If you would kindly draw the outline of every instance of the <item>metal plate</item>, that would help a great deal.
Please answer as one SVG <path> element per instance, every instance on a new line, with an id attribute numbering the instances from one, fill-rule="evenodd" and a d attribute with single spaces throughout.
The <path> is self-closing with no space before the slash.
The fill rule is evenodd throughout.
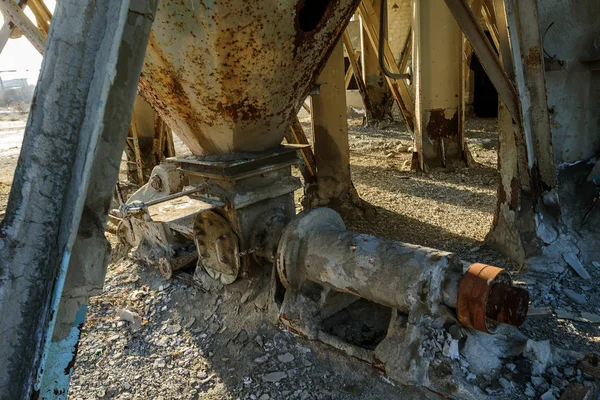
<path id="1" fill-rule="evenodd" d="M 154 222 L 171 223 L 184 219 L 221 206 L 224 204 L 216 201 L 214 202 L 208 203 L 192 196 L 185 196 L 154 205 L 148 207 L 148 211 L 151 217 Z"/>
<path id="2" fill-rule="evenodd" d="M 238 238 L 226 219 L 220 215 L 213 211 L 208 211 L 198 216 L 194 224 L 195 237 L 194 239 L 198 253 L 198 266 L 202 266 L 213 279 L 218 280 L 225 285 L 233 283 L 237 278 L 240 269 L 239 250 Z"/>

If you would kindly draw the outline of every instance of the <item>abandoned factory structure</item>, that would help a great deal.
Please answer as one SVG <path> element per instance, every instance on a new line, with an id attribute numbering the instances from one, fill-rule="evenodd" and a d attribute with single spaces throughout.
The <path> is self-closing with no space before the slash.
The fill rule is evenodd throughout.
<path id="1" fill-rule="evenodd" d="M 445 398 L 556 398 L 579 390 L 587 400 L 600 390 L 583 365 L 591 366 L 590 355 L 527 336 L 520 326 L 542 314 L 596 326 L 600 318 L 592 312 L 569 317 L 537 305 L 542 280 L 551 291 L 566 280 L 587 282 L 590 297 L 600 270 L 600 212 L 594 207 L 600 190 L 600 3 L 595 0 L 187 0 L 58 1 L 53 11 L 43 0 L 1 0 L 0 46 L 22 35 L 44 56 L 0 233 L 0 399 L 67 398 L 72 374 L 78 369 L 77 354 L 91 296 L 100 296 L 111 257 L 107 223 L 131 261 L 146 267 L 165 284 L 180 276 L 208 293 L 218 293 L 247 280 L 267 301 L 260 318 L 310 344 L 320 342 L 349 356 L 354 363 L 367 364 L 394 384 L 424 388 Z M 352 179 L 349 112 L 362 128 L 377 129 L 394 120 L 410 135 L 406 176 L 435 178 L 458 168 L 467 176 L 477 165 L 464 124 L 474 114 L 497 123 L 497 178 L 490 184 L 496 193 L 493 221 L 482 245 L 510 261 L 511 269 L 449 251 L 362 232 L 351 223 L 357 215 L 369 221 L 369 205 Z M 491 386 L 480 385 L 471 360 L 489 352 L 504 360 L 501 349 L 516 341 L 522 345 L 510 355 L 526 361 L 528 379 L 546 376 L 548 367 L 567 377 L 565 364 L 581 371 L 563 385 L 548 377 L 547 386 L 490 375 Z M 376 339 L 361 344 L 324 328 L 335 317 L 359 307 L 369 310 L 358 318 L 336 318 L 346 331 L 366 325 L 382 327 Z M 415 228 L 389 225 L 386 230 Z"/>

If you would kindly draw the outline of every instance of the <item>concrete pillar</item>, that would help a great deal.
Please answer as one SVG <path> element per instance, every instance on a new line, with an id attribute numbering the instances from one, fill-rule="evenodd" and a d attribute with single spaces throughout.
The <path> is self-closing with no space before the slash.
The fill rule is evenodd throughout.
<path id="1" fill-rule="evenodd" d="M 0 226 L 0 318 L 3 322 L 0 338 L 0 399 L 66 398 L 82 324 L 84 320 L 89 296 L 100 293 L 111 247 L 104 236 L 108 210 L 117 176 L 147 42 L 157 2 L 100 2 L 93 0 L 80 0 L 76 2 L 59 2 L 47 42 L 40 75 L 28 121 L 18 166 L 16 170 L 5 218 Z"/>
<path id="2" fill-rule="evenodd" d="M 317 182 L 317 201 L 311 201 L 311 205 L 329 205 L 336 208 L 350 199 L 356 196 L 351 180 L 349 157 L 349 150 L 345 95 L 343 44 L 341 39 L 336 45 L 327 63 L 316 82 L 320 87 L 320 93 L 311 97 L 311 103 Z"/>
<path id="3" fill-rule="evenodd" d="M 372 47 L 364 28 L 362 18 L 361 20 L 361 50 L 362 72 L 368 95 L 373 107 L 373 122 L 378 122 L 383 120 L 391 111 L 393 100 L 387 84 L 379 66 L 377 50 Z M 363 0 L 366 1 L 371 1 L 376 12 L 377 17 L 374 22 L 380 24 L 380 12 L 381 0 Z M 377 25 L 377 32 L 379 29 L 379 25 Z"/>
<path id="4" fill-rule="evenodd" d="M 432 166 L 445 166 L 453 164 L 464 164 L 465 159 L 463 138 L 459 115 L 459 97 L 461 80 L 460 71 L 462 38 L 460 29 L 453 16 L 443 0 L 414 0 L 413 5 L 414 10 L 413 17 L 413 74 L 415 85 L 416 140 L 421 144 L 423 163 Z"/>

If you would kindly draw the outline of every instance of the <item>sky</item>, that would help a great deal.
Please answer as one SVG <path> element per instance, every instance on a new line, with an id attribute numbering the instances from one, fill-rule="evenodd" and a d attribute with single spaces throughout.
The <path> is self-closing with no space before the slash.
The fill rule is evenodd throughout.
<path id="1" fill-rule="evenodd" d="M 29 84 L 35 84 L 37 80 L 42 59 L 40 54 L 29 42 L 24 36 L 18 39 L 10 39 L 3 50 L 0 54 L 0 75 L 4 80 L 22 78 L 27 78 Z M 48 8 L 53 12 L 56 0 L 44 0 Z M 30 19 L 35 20 L 30 10 L 26 8 L 25 13 Z M 0 25 L 4 22 L 4 17 L 0 14 Z M 7 72 L 13 70 L 17 72 Z"/>

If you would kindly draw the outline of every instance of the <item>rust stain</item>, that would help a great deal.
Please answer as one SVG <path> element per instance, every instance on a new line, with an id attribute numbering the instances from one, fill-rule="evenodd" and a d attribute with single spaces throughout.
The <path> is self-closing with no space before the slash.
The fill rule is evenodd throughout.
<path id="1" fill-rule="evenodd" d="M 436 140 L 442 138 L 458 138 L 458 113 L 456 110 L 450 119 L 446 118 L 445 109 L 433 109 L 428 111 L 429 113 L 429 119 L 426 128 L 427 135 L 432 140 Z"/>
<path id="2" fill-rule="evenodd" d="M 193 10 L 186 0 L 161 1 L 153 26 L 140 84 L 140 94 L 156 109 L 163 120 L 179 135 L 195 154 L 211 154 L 235 151 L 259 151 L 276 145 L 280 142 L 317 77 L 320 73 L 333 47 L 358 5 L 359 0 L 290 0 L 262 3 L 233 0 L 200 5 L 200 9 Z M 309 32 L 304 32 L 299 25 L 299 11 L 307 2 L 323 14 L 311 20 L 316 26 Z"/>
<path id="3" fill-rule="evenodd" d="M 540 49 L 538 46 L 534 46 L 529 49 L 529 50 L 527 54 L 524 58 L 525 64 L 528 68 L 535 68 L 540 67 L 541 59 L 541 54 Z"/>
<path id="4" fill-rule="evenodd" d="M 379 359 L 375 356 L 373 356 L 373 360 L 372 364 L 374 368 L 384 373 L 386 372 L 385 367 L 386 369 L 386 363 Z"/>
<path id="5" fill-rule="evenodd" d="M 501 323 L 507 323 L 517 327 L 523 323 L 527 314 L 529 299 L 529 295 L 526 290 L 512 286 L 512 281 L 509 275 L 500 268 L 483 264 L 476 263 L 471 265 L 459 282 L 457 306 L 457 313 L 460 323 L 486 333 L 490 333 L 491 327 L 488 322 Z"/>
<path id="6" fill-rule="evenodd" d="M 511 181 L 511 197 L 509 205 L 511 210 L 517 210 L 518 208 L 519 200 L 520 188 L 520 184 L 517 178 L 513 177 Z"/>

